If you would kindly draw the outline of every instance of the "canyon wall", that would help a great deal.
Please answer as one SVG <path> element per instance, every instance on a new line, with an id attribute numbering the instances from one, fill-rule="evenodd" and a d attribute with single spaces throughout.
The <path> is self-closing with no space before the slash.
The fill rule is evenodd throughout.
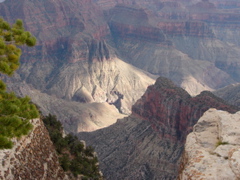
<path id="1" fill-rule="evenodd" d="M 237 84 L 230 85 L 213 92 L 215 95 L 223 99 L 230 104 L 240 107 L 240 85 L 239 83 Z"/>
<path id="2" fill-rule="evenodd" d="M 32 88 L 31 97 L 39 102 L 34 101 L 44 113 L 57 113 L 58 118 L 61 122 L 66 123 L 67 131 L 71 132 L 86 131 L 97 129 L 115 122 L 118 117 L 123 117 L 123 114 L 130 114 L 132 104 L 141 97 L 148 85 L 153 84 L 155 77 L 122 61 L 117 55 L 115 47 L 111 46 L 110 30 L 103 13 L 94 3 L 88 0 L 79 2 L 75 1 L 68 2 L 62 1 L 57 3 L 53 0 L 37 1 L 33 4 L 30 0 L 24 0 L 17 2 L 10 1 L 0 3 L 0 8 L 5 19 L 11 22 L 16 18 L 22 18 L 28 30 L 37 37 L 38 41 L 37 45 L 31 49 L 23 48 L 23 54 L 21 57 L 21 66 L 14 76 L 5 80 L 13 85 L 8 90 L 15 90 L 20 96 L 29 92 L 26 88 L 21 88 L 26 85 Z M 94 110 L 89 113 L 78 113 L 83 111 L 67 109 L 69 111 L 62 111 L 63 106 L 57 106 L 50 103 L 49 98 L 63 102 L 68 107 L 72 107 L 77 106 L 85 109 L 92 105 Z M 106 106 L 109 111 L 108 118 L 101 112 L 96 109 L 97 105 L 102 111 Z M 80 124 L 71 128 L 69 124 L 74 121 L 74 125 Z M 14 13 L 17 6 L 19 9 L 18 14 Z M 39 94 L 46 98 L 39 100 Z M 97 119 L 98 115 L 105 118 Z"/>
<path id="3" fill-rule="evenodd" d="M 177 178 L 180 162 L 180 158 L 182 154 L 186 137 L 188 133 L 192 131 L 192 128 L 199 118 L 211 107 L 226 110 L 233 113 L 237 111 L 237 109 L 226 104 L 220 99 L 216 97 L 210 92 L 205 92 L 193 98 L 184 90 L 178 87 L 165 78 L 158 78 L 155 84 L 149 87 L 141 99 L 136 102 L 132 109 L 132 114 L 128 117 L 118 120 L 115 124 L 103 129 L 98 130 L 90 133 L 79 133 L 79 138 L 85 139 L 87 143 L 94 146 L 101 163 L 100 168 L 107 179 L 158 179 L 173 179 Z"/>
<path id="4" fill-rule="evenodd" d="M 29 135 L 21 137 L 20 139 L 14 139 L 14 145 L 12 149 L 6 149 L 0 150 L 0 158 L 2 162 L 0 164 L 0 179 L 10 180 L 17 179 L 54 179 L 65 180 L 70 179 L 65 173 L 59 163 L 57 154 L 54 148 L 47 131 L 43 123 L 40 119 L 33 119 L 31 123 L 35 126 L 32 131 Z"/>
<path id="5" fill-rule="evenodd" d="M 196 95 L 203 90 L 214 90 L 235 82 L 239 80 L 239 65 L 238 58 L 240 55 L 239 47 L 220 40 L 218 36 L 222 30 L 222 24 L 218 25 L 213 25 L 207 21 L 190 19 L 189 15 L 195 12 L 190 13 L 188 7 L 178 3 L 165 2 L 158 5 L 160 9 L 156 10 L 152 5 L 139 9 L 137 5 L 119 5 L 109 10 L 106 16 L 109 17 L 109 24 L 112 35 L 120 57 L 127 62 L 147 71 L 153 74 L 157 74 L 169 78 L 179 85 L 187 90 L 192 95 Z M 180 15 L 174 18 L 172 13 L 176 13 L 175 11 L 187 14 L 186 16 Z M 227 27 L 227 34 L 232 33 L 230 27 Z M 205 16 L 206 13 L 200 12 L 199 17 Z M 213 70 L 208 71 L 209 67 Z M 125 17 L 130 14 L 129 18 Z M 157 13 L 162 13 L 162 16 Z"/>

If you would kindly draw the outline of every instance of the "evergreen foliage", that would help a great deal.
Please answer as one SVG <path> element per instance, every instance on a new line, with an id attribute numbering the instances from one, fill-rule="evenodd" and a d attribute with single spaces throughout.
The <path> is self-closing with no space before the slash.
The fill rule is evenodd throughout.
<path id="1" fill-rule="evenodd" d="M 0 79 L 0 149 L 8 148 L 12 148 L 13 144 L 10 138 L 16 137 L 20 137 L 23 135 L 27 135 L 33 126 L 28 120 L 38 117 L 39 115 L 37 108 L 30 101 L 30 97 L 18 98 L 13 92 L 9 93 L 7 92 L 5 83 Z M 19 59 L 21 55 L 21 49 L 16 46 L 23 45 L 34 46 L 36 42 L 36 38 L 32 36 L 30 32 L 25 31 L 21 20 L 17 20 L 12 26 L 1 18 L 0 19 L 0 73 L 11 75 L 20 66 Z"/>
<path id="2" fill-rule="evenodd" d="M 22 45 L 33 46 L 36 44 L 36 37 L 32 36 L 30 32 L 24 30 L 23 24 L 22 20 L 18 19 L 12 26 L 7 22 L 0 18 L 0 72 L 8 75 L 12 75 L 17 68 L 18 68 L 20 64 L 19 61 L 21 54 L 21 49 L 16 46 L 18 46 Z"/>
<path id="3" fill-rule="evenodd" d="M 65 171 L 69 171 L 75 176 L 81 175 L 82 176 L 86 179 L 93 179 L 98 180 L 102 179 L 102 177 L 99 170 L 98 163 L 98 159 L 94 153 L 94 149 L 90 146 L 84 147 L 84 144 L 78 140 L 79 139 L 75 136 L 70 134 L 66 135 L 68 136 L 62 137 L 63 132 L 63 128 L 60 122 L 56 120 L 58 119 L 56 117 L 50 114 L 47 116 L 42 118 L 43 121 L 45 125 L 48 130 L 50 137 L 59 155 L 59 161 L 62 167 Z"/>

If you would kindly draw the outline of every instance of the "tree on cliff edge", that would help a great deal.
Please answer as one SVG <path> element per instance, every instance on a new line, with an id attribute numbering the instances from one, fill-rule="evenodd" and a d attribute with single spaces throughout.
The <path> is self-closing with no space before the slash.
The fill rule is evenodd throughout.
<path id="1" fill-rule="evenodd" d="M 37 108 L 32 104 L 30 102 L 30 97 L 18 98 L 13 92 L 9 93 L 6 90 L 6 86 L 4 82 L 0 79 L 0 149 L 11 148 L 13 145 L 11 138 L 16 137 L 20 137 L 29 133 L 33 126 L 28 120 L 38 117 L 39 115 Z M 21 20 L 17 20 L 12 26 L 7 22 L 0 18 L 0 73 L 5 74 L 11 76 L 14 72 L 18 68 L 20 64 L 19 60 L 21 55 L 21 49 L 17 46 L 25 45 L 30 46 L 34 46 L 36 42 L 36 37 L 32 36 L 30 32 L 24 30 L 23 24 Z"/>

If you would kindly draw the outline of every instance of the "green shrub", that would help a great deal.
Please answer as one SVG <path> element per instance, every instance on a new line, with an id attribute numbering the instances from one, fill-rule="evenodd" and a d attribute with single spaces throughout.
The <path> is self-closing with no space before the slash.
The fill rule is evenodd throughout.
<path id="1" fill-rule="evenodd" d="M 219 140 L 218 142 L 217 140 L 216 147 L 218 147 L 220 145 L 226 145 L 230 143 Z"/>
<path id="2" fill-rule="evenodd" d="M 50 137 L 54 144 L 59 156 L 59 161 L 62 167 L 65 171 L 70 171 L 75 177 L 79 175 L 83 175 L 84 178 L 91 179 L 102 179 L 102 178 L 99 172 L 98 161 L 97 157 L 94 154 L 94 148 L 90 146 L 88 146 L 85 148 L 83 143 L 79 141 L 77 137 L 71 134 L 69 134 L 64 137 L 62 137 L 63 128 L 60 122 L 58 120 L 57 122 L 57 117 L 50 114 L 49 115 L 45 117 L 41 117 L 45 125 L 49 132 Z"/>

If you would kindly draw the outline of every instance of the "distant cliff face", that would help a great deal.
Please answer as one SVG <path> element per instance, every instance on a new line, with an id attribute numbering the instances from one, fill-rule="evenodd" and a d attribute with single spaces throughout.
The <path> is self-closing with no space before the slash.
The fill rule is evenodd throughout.
<path id="1" fill-rule="evenodd" d="M 176 86 L 170 81 L 165 78 L 158 78 L 155 84 L 149 87 L 141 99 L 136 102 L 132 109 L 132 115 L 126 118 L 117 121 L 117 123 L 107 128 L 90 133 L 80 133 L 79 136 L 95 147 L 101 163 L 100 167 L 107 179 L 120 179 L 124 178 L 131 179 L 136 176 L 139 179 L 173 179 L 177 177 L 178 170 L 180 163 L 180 159 L 187 134 L 192 131 L 192 127 L 202 115 L 206 111 L 211 107 L 236 112 L 236 109 L 227 105 L 219 99 L 209 92 L 205 92 L 193 98 L 184 90 Z"/>
<path id="2" fill-rule="evenodd" d="M 212 12 L 214 14 L 211 10 L 207 11 L 207 17 L 205 12 L 199 11 L 198 13 L 190 11 L 187 6 L 178 2 L 165 2 L 157 4 L 156 7 L 152 4 L 147 5 L 143 4 L 131 5 L 125 2 L 124 5 L 118 5 L 107 12 L 106 15 L 112 36 L 119 53 L 124 60 L 134 65 L 151 73 L 169 78 L 179 85 L 187 90 L 192 95 L 196 95 L 203 90 L 213 90 L 225 86 L 238 80 L 240 76 L 238 72 L 239 64 L 238 60 L 240 48 L 226 43 L 218 39 L 225 39 L 227 42 L 231 37 L 222 38 L 223 34 L 233 34 L 231 27 L 225 27 L 225 31 L 230 33 L 219 33 L 224 31 L 223 23 L 209 23 L 209 19 L 212 19 L 208 13 Z M 194 19 L 195 16 L 204 18 L 200 20 Z M 209 67 L 212 71 L 208 71 Z"/>
<path id="3" fill-rule="evenodd" d="M 69 179 L 64 172 L 60 165 L 58 161 L 58 157 L 48 134 L 48 132 L 44 126 L 42 121 L 38 119 L 32 120 L 34 128 L 30 134 L 21 138 L 20 140 L 14 140 L 15 145 L 14 145 L 13 149 L 0 150 L 0 157 L 1 161 L 0 166 L 0 179 L 12 180 L 13 179 L 58 179 L 60 180 L 65 179 Z"/>
<path id="4" fill-rule="evenodd" d="M 63 1 L 56 2 L 52 0 L 37 1 L 33 3 L 28 0 L 23 0 L 19 3 L 11 0 L 0 4 L 0 8 L 3 15 L 7 20 L 12 21 L 16 18 L 22 18 L 28 30 L 32 32 L 38 39 L 38 44 L 30 51 L 23 48 L 22 65 L 13 78 L 8 79 L 8 82 L 14 82 L 16 87 L 11 86 L 10 90 L 16 90 L 20 95 L 27 94 L 28 88 L 21 88 L 25 85 L 29 86 L 32 90 L 31 97 L 39 102 L 34 101 L 42 110 L 46 114 L 55 112 L 61 122 L 66 123 L 67 130 L 73 132 L 94 130 L 106 126 L 115 122 L 118 117 L 122 117 L 121 113 L 126 114 L 130 114 L 132 105 L 144 92 L 148 85 L 154 84 L 154 76 L 148 76 L 145 72 L 126 63 L 116 56 L 116 49 L 110 45 L 110 30 L 103 13 L 92 1 L 86 0 L 79 2 L 74 0 L 69 2 Z M 65 105 L 57 106 L 52 104 L 48 98 L 66 102 L 64 113 L 62 109 Z M 89 113 L 84 112 L 78 109 L 73 111 L 74 106 L 88 108 L 92 105 L 94 110 Z M 109 114 L 105 115 L 95 108 L 101 106 L 101 111 L 105 108 Z M 39 94 L 44 93 L 43 97 L 49 97 L 38 100 Z M 16 16 L 14 12 L 17 6 L 19 10 Z"/>
<path id="5" fill-rule="evenodd" d="M 15 77 L 10 82 L 26 82 L 31 88 L 64 101 L 71 101 L 81 103 L 105 103 L 112 104 L 122 113 L 129 114 L 132 105 L 143 93 L 147 87 L 153 83 L 152 76 L 142 70 L 158 76 L 163 76 L 170 79 L 194 96 L 205 90 L 214 90 L 239 81 L 240 77 L 240 68 L 239 61 L 240 53 L 238 33 L 239 23 L 239 12 L 221 8 L 216 2 L 191 0 L 169 1 L 142 0 L 136 1 L 124 0 L 98 0 L 94 1 L 84 0 L 80 2 L 76 0 L 63 1 L 45 0 L 40 1 L 22 0 L 18 1 L 8 0 L 0 4 L 0 9 L 4 18 L 10 22 L 18 18 L 23 19 L 27 30 L 31 31 L 38 39 L 38 45 L 30 50 L 23 48 L 22 64 Z M 82 117 L 66 113 L 65 117 L 58 117 L 62 122 L 77 121 L 84 119 L 92 119 L 91 113 Z M 50 109 L 42 106 L 42 109 L 64 113 L 59 109 Z M 123 61 L 133 65 L 126 65 Z M 135 66 L 141 69 L 134 68 Z M 95 129 L 90 127 L 88 129 Z"/>
<path id="6" fill-rule="evenodd" d="M 218 90 L 214 92 L 213 93 L 217 96 L 223 99 L 230 104 L 240 107 L 240 84 L 233 84 L 235 85 L 230 85 Z"/>
<path id="7" fill-rule="evenodd" d="M 240 178 L 240 163 L 239 159 L 240 154 L 239 147 L 240 149 L 239 125 L 239 121 L 240 113 L 238 112 L 235 114 L 230 114 L 227 112 L 214 109 L 210 109 L 198 120 L 197 124 L 193 127 L 193 132 L 188 135 L 187 138 L 182 158 L 180 174 L 178 179 L 236 179 Z"/>

